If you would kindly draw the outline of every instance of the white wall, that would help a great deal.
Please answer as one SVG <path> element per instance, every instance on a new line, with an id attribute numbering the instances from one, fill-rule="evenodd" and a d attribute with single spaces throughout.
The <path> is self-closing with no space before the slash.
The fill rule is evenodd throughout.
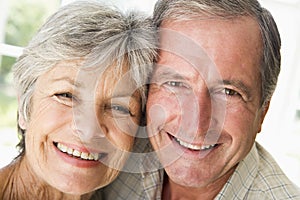
<path id="1" fill-rule="evenodd" d="M 300 136 L 299 121 L 296 120 L 296 111 L 300 104 L 300 59 L 299 61 L 300 53 L 300 1 L 289 1 L 261 0 L 262 5 L 270 11 L 276 20 L 282 41 L 282 60 L 281 71 L 278 84 L 274 95 L 272 99 L 270 108 L 265 120 L 262 131 L 257 138 L 273 155 L 283 169 L 294 182 L 300 185 L 300 150 L 299 146 Z"/>

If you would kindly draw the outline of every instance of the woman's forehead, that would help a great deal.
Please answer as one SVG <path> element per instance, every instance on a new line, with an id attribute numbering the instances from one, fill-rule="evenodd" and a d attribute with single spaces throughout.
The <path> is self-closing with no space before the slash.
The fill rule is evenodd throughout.
<path id="1" fill-rule="evenodd" d="M 123 97 L 132 96 L 138 88 L 132 78 L 131 74 L 126 65 L 122 66 L 122 69 L 118 71 L 115 67 L 116 66 L 112 65 L 105 70 L 103 74 L 101 74 L 98 78 L 98 87 L 97 91 L 99 91 L 99 93 L 103 93 L 102 96 L 111 97 Z"/>
<path id="2" fill-rule="evenodd" d="M 104 98 L 108 98 L 114 96 L 132 96 L 134 92 L 138 89 L 132 78 L 129 68 L 126 64 L 118 66 L 114 63 L 111 65 L 103 68 L 97 67 L 93 67 L 87 70 L 81 68 L 85 62 L 82 60 L 75 60 L 73 61 L 64 61 L 57 64 L 52 69 L 40 76 L 38 80 L 41 84 L 38 85 L 44 86 L 59 85 L 58 83 L 68 82 L 75 90 L 81 91 L 85 94 L 91 93 L 94 95 L 98 95 Z"/>

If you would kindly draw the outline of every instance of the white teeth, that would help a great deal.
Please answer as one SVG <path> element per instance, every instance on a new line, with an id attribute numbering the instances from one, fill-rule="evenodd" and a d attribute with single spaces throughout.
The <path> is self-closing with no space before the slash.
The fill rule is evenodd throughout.
<path id="1" fill-rule="evenodd" d="M 63 145 L 60 143 L 57 144 L 58 150 L 59 148 L 62 152 L 66 153 L 67 151 L 67 147 Z"/>
<path id="2" fill-rule="evenodd" d="M 188 148 L 194 150 L 207 150 L 213 148 L 215 145 L 216 147 L 216 144 L 212 145 L 202 145 L 204 146 L 199 145 L 195 145 L 188 143 L 185 142 L 180 140 L 179 139 L 174 137 L 175 138 L 175 142 L 176 141 L 182 146 L 186 148 Z"/>
<path id="3" fill-rule="evenodd" d="M 92 156 L 94 160 L 98 160 L 99 158 L 99 154 L 95 153 L 91 153 L 90 155 Z"/>
<path id="4" fill-rule="evenodd" d="M 74 150 L 73 152 L 73 156 L 78 157 L 82 156 L 81 155 L 81 152 L 77 151 L 79 150 Z"/>
<path id="5" fill-rule="evenodd" d="M 73 154 L 73 149 L 69 148 L 67 148 L 67 153 L 71 155 Z"/>
<path id="6" fill-rule="evenodd" d="M 90 160 L 94 160 L 94 156 L 93 158 L 92 154 L 89 154 L 88 160 L 89 159 Z"/>
<path id="7" fill-rule="evenodd" d="M 99 154 L 95 153 L 79 152 L 81 151 L 75 150 L 60 143 L 57 143 L 57 147 L 60 151 L 64 153 L 68 153 L 68 154 L 73 156 L 76 157 L 86 160 L 93 160 L 97 161 L 99 158 Z"/>
<path id="8" fill-rule="evenodd" d="M 207 150 L 212 148 L 216 146 L 216 144 L 212 145 L 206 145 L 202 146 L 201 150 Z"/>
<path id="9" fill-rule="evenodd" d="M 86 159 L 86 161 L 89 157 L 89 153 L 83 152 L 81 154 L 81 158 L 84 159 Z"/>

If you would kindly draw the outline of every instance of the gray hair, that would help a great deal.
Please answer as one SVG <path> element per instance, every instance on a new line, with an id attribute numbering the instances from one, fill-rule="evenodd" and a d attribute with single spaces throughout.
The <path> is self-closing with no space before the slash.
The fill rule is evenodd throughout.
<path id="1" fill-rule="evenodd" d="M 113 64 L 117 62 L 116 71 L 121 72 L 124 65 L 128 66 L 130 75 L 140 92 L 144 106 L 146 97 L 146 87 L 143 87 L 148 81 L 153 69 L 153 62 L 155 58 L 157 44 L 155 30 L 151 19 L 146 17 L 140 13 L 132 12 L 124 14 L 114 8 L 106 6 L 95 1 L 77 1 L 61 8 L 48 19 L 29 43 L 13 67 L 14 79 L 18 91 L 19 99 L 19 107 L 20 113 L 27 122 L 30 117 L 30 105 L 36 81 L 43 74 L 51 69 L 58 63 L 62 61 L 81 59 L 92 59 L 98 56 L 97 61 L 92 61 L 95 63 L 108 63 Z M 19 132 L 24 133 L 19 126 Z"/>
<path id="2" fill-rule="evenodd" d="M 160 0 L 156 3 L 153 16 L 155 25 L 159 27 L 164 20 L 172 20 L 176 21 L 181 20 L 189 20 L 202 15 L 210 17 L 229 18 L 245 16 L 252 16 L 258 23 L 261 31 L 263 47 L 260 70 L 262 81 L 262 90 L 261 105 L 263 106 L 270 101 L 276 87 L 280 71 L 281 57 L 280 51 L 281 45 L 281 41 L 277 26 L 270 12 L 261 6 L 257 0 L 180 0 Z"/>

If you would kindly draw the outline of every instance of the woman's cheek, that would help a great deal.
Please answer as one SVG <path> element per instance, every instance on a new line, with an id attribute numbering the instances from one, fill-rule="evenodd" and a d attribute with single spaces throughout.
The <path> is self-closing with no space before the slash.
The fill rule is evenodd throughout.
<path id="1" fill-rule="evenodd" d="M 128 150 L 132 147 L 136 133 L 137 133 L 138 127 L 132 119 L 128 117 L 129 118 L 123 119 L 107 118 L 104 123 L 106 132 L 105 134 L 110 143 L 112 143 L 115 148 L 117 148 L 121 150 Z"/>

